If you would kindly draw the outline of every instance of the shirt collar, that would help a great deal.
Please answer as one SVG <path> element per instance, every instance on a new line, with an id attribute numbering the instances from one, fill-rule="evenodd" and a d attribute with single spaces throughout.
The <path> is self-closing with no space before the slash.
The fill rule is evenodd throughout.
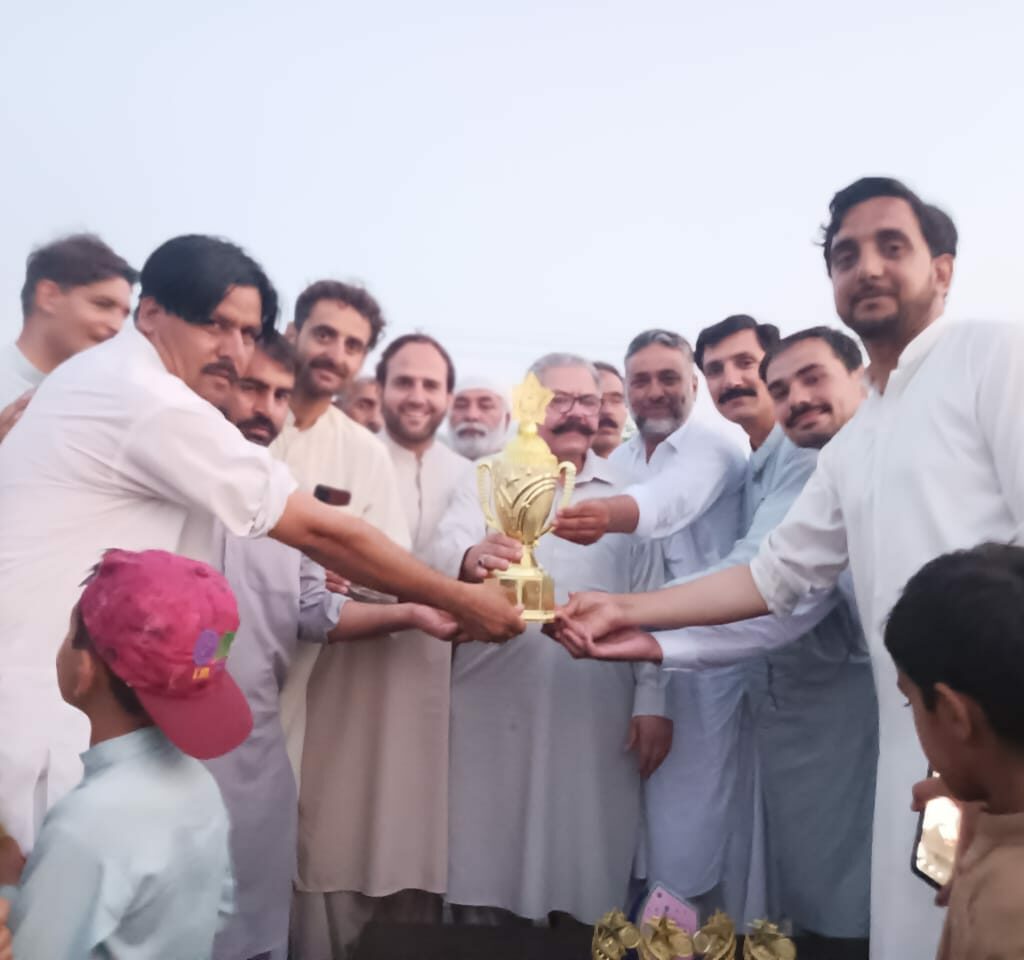
<path id="1" fill-rule="evenodd" d="M 107 768 L 131 759 L 139 755 L 162 749 L 168 749 L 172 746 L 162 731 L 157 726 L 150 726 L 101 742 L 90 748 L 81 755 L 86 777 L 90 777 Z"/>
<path id="2" fill-rule="evenodd" d="M 582 467 L 576 477 L 576 485 L 583 485 L 592 482 L 612 484 L 616 482 L 617 472 L 607 459 L 599 457 L 591 449 L 587 454 Z"/>
<path id="3" fill-rule="evenodd" d="M 44 381 L 46 375 L 33 364 L 23 353 L 16 343 L 12 343 L 9 347 L 17 374 L 34 388 Z"/>
<path id="4" fill-rule="evenodd" d="M 403 462 L 414 465 L 418 462 L 423 463 L 430 457 L 436 444 L 436 440 L 425 450 L 421 457 L 401 445 L 393 439 L 385 428 L 379 435 L 388 449 L 393 458 L 399 462 Z"/>
<path id="5" fill-rule="evenodd" d="M 749 461 L 749 466 L 752 473 L 757 474 L 763 471 L 770 459 L 774 457 L 779 450 L 785 438 L 785 433 L 777 422 L 760 447 L 752 451 Z"/>
<path id="6" fill-rule="evenodd" d="M 941 315 L 909 342 L 900 355 L 895 368 L 890 374 L 886 387 L 886 392 L 895 385 L 898 387 L 913 375 L 945 332 L 949 329 L 950 323 Z M 871 391 L 879 392 L 869 366 L 867 376 Z"/>

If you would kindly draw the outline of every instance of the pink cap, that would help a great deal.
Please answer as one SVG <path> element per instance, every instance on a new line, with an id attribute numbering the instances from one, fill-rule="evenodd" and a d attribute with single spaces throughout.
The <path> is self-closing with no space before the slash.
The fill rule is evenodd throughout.
<path id="1" fill-rule="evenodd" d="M 94 577 L 87 583 L 79 604 L 80 614 L 95 650 L 113 672 L 132 689 L 155 723 L 183 752 L 203 760 L 219 756 L 241 744 L 252 730 L 252 716 L 244 695 L 226 669 L 226 658 L 239 624 L 236 601 L 225 577 L 208 565 L 157 549 L 142 552 L 108 549 Z"/>

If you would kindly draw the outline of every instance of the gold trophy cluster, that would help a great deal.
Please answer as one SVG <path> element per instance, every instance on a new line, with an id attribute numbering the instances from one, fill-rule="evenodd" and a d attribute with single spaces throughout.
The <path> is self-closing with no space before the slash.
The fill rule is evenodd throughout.
<path id="1" fill-rule="evenodd" d="M 595 926 L 592 942 L 591 960 L 621 960 L 630 951 L 635 951 L 641 960 L 677 960 L 699 956 L 707 960 L 736 960 L 737 939 L 733 922 L 726 914 L 717 911 L 693 936 L 683 930 L 670 918 L 662 916 L 639 927 L 631 923 L 619 909 L 607 913 Z M 776 925 L 760 920 L 752 923 L 750 933 L 745 937 L 742 955 L 744 960 L 796 960 L 795 944 L 780 932 Z"/>
<path id="2" fill-rule="evenodd" d="M 477 465 L 479 499 L 489 527 L 522 543 L 522 560 L 503 571 L 493 571 L 488 581 L 502 590 L 513 604 L 524 606 L 523 619 L 530 622 L 550 622 L 554 617 L 554 586 L 552 578 L 537 563 L 534 552 L 537 542 L 552 526 L 552 512 L 560 479 L 563 485 L 560 508 L 568 504 L 575 486 L 576 466 L 567 462 L 559 463 L 537 430 L 554 395 L 531 372 L 522 385 L 513 390 L 513 415 L 518 424 L 517 432 L 500 455 Z"/>

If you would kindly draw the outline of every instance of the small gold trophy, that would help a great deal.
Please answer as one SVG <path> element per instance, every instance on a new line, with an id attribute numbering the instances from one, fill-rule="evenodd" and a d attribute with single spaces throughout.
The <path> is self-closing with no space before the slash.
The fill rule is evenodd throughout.
<path id="1" fill-rule="evenodd" d="M 551 515 L 560 476 L 564 474 L 564 485 L 560 509 L 569 503 L 575 483 L 576 467 L 568 462 L 559 463 L 537 431 L 553 395 L 531 372 L 523 383 L 513 390 L 513 415 L 518 422 L 517 434 L 499 455 L 478 465 L 478 490 L 481 505 L 489 527 L 519 541 L 523 548 L 522 560 L 505 571 L 492 571 L 490 577 L 513 603 L 524 607 L 523 619 L 532 622 L 548 622 L 554 619 L 554 581 L 536 562 L 533 549 L 540 538 L 552 528 Z"/>

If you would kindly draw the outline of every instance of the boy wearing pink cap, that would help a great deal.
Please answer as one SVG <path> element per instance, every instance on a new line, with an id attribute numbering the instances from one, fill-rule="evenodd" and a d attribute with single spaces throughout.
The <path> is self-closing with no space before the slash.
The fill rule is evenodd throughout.
<path id="1" fill-rule="evenodd" d="M 221 918 L 232 911 L 233 891 L 228 843 L 229 821 L 215 780 L 198 760 L 220 756 L 240 744 L 251 730 L 252 718 L 244 696 L 224 667 L 239 622 L 235 599 L 225 579 L 208 565 L 161 551 L 109 550 L 87 583 L 57 657 L 58 684 L 65 701 L 85 714 L 91 726 L 90 748 L 82 755 L 85 772 L 81 783 L 49 812 L 16 889 L 0 890 L 10 898 L 14 956 L 75 959 L 93 956 L 208 958 Z M 18 882 L 18 856 L 8 839 L 0 857 L 0 882 Z"/>

